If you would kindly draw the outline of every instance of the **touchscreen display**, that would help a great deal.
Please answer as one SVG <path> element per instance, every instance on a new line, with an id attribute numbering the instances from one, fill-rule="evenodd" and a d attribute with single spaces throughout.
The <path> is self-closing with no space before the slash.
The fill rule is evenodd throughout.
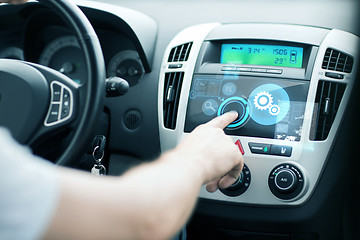
<path id="1" fill-rule="evenodd" d="M 247 76 L 229 75 L 194 75 L 192 82 L 186 116 L 185 128 L 185 132 L 190 132 L 198 125 L 207 122 L 213 118 L 222 114 L 228 111 L 235 110 L 239 113 L 239 117 L 225 129 L 225 133 L 231 135 L 259 137 L 276 139 L 294 141 L 299 141 L 301 137 L 301 133 L 309 84 L 308 81 L 276 79 L 277 78 L 263 78 Z"/>
<path id="2" fill-rule="evenodd" d="M 270 45 L 248 44 L 222 44 L 221 51 L 221 56 L 220 63 L 227 64 L 259 65 L 301 68 L 303 61 L 303 48 L 290 46 Z"/>

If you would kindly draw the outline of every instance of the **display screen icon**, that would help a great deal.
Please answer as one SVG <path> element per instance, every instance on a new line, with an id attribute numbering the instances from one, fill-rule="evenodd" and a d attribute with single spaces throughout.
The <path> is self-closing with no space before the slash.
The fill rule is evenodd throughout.
<path id="1" fill-rule="evenodd" d="M 290 108 L 290 99 L 286 91 L 281 86 L 274 84 L 264 84 L 254 89 L 251 93 L 249 97 L 249 103 L 252 109 L 251 113 L 251 117 L 253 120 L 261 125 L 273 125 L 281 121 L 287 115 Z"/>

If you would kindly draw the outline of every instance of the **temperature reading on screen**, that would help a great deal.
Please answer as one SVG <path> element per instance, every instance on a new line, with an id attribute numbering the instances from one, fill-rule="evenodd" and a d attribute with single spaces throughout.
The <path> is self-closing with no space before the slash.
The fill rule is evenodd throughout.
<path id="1" fill-rule="evenodd" d="M 223 44 L 221 50 L 221 57 L 220 62 L 226 64 L 235 64 L 258 65 L 288 67 L 301 68 L 303 60 L 303 48 L 299 47 L 288 46 L 270 45 L 248 44 Z"/>

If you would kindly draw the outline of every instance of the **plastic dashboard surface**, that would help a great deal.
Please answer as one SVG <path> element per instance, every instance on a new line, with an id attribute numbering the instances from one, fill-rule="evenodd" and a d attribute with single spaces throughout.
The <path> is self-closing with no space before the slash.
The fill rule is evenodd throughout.
<path id="1" fill-rule="evenodd" d="M 228 111 L 235 110 L 239 112 L 240 117 L 226 128 L 225 132 L 232 137 L 234 143 L 240 139 L 245 152 L 244 159 L 246 166 L 238 185 L 224 191 L 209 193 L 203 188 L 200 193 L 201 198 L 237 203 L 263 205 L 298 205 L 306 202 L 316 187 L 319 178 L 326 163 L 327 155 L 333 143 L 355 81 L 355 75 L 358 64 L 357 57 L 359 38 L 352 34 L 343 31 L 297 25 L 248 23 L 244 24 L 224 24 L 212 23 L 193 26 L 182 31 L 172 40 L 166 49 L 161 68 L 159 85 L 158 114 L 161 146 L 162 152 L 172 148 L 196 126 Z"/>

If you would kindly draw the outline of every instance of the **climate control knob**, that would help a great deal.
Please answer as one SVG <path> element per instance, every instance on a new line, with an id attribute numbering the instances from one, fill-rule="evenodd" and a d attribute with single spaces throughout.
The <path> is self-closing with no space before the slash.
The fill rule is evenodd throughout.
<path id="1" fill-rule="evenodd" d="M 280 199 L 289 200 L 294 198 L 300 194 L 303 188 L 304 184 L 304 180 L 302 172 L 299 168 L 292 164 L 285 163 L 277 166 L 271 172 L 268 179 L 269 188 L 274 195 Z"/>
<path id="2" fill-rule="evenodd" d="M 251 180 L 251 174 L 249 169 L 245 163 L 244 166 L 239 178 L 236 180 L 234 184 L 233 184 L 229 187 L 225 189 L 220 189 L 220 191 L 224 194 L 228 196 L 232 196 L 233 197 L 238 196 L 244 193 L 248 188 L 250 184 Z"/>
<path id="3" fill-rule="evenodd" d="M 288 168 L 284 169 L 281 169 L 276 175 L 274 179 L 275 185 L 278 191 L 286 193 L 287 192 L 291 192 L 296 189 L 296 188 L 298 184 L 296 174 L 290 169 L 286 169 Z"/>

